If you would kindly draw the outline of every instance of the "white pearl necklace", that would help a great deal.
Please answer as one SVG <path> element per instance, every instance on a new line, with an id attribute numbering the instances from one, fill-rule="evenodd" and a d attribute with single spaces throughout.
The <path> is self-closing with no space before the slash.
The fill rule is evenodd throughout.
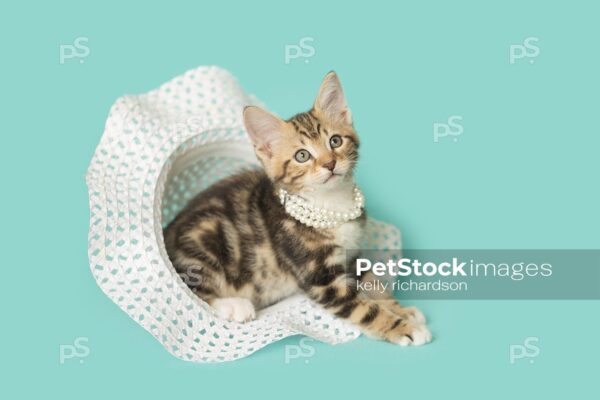
<path id="1" fill-rule="evenodd" d="M 357 218 L 362 215 L 364 204 L 364 197 L 359 188 L 354 186 L 354 206 L 349 210 L 341 212 L 316 207 L 301 196 L 290 193 L 284 189 L 279 190 L 280 203 L 284 206 L 287 213 L 300 222 L 310 227 L 321 228 L 333 228 L 343 223 Z"/>

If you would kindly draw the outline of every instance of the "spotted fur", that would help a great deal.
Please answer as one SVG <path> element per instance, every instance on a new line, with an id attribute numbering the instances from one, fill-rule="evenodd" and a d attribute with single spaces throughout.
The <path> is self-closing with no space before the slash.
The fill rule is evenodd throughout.
<path id="1" fill-rule="evenodd" d="M 351 321 L 371 336 L 399 344 L 423 344 L 431 339 L 421 314 L 417 309 L 401 307 L 388 292 L 375 299 L 357 291 L 352 255 L 346 249 L 357 249 L 366 215 L 335 228 L 319 229 L 306 226 L 289 216 L 280 203 L 277 194 L 279 187 L 300 194 L 320 206 L 335 210 L 346 210 L 352 203 L 353 171 L 358 159 L 359 142 L 337 75 L 332 72 L 325 77 L 314 105 L 310 111 L 298 114 L 285 121 L 257 107 L 248 107 L 244 112 L 245 125 L 264 169 L 246 171 L 217 183 L 198 195 L 165 230 L 165 243 L 173 265 L 194 293 L 228 317 L 241 322 L 254 317 L 254 308 L 260 309 L 298 292 L 302 292 L 337 316 Z M 303 149 L 311 154 L 307 161 L 299 162 L 297 155 Z M 372 275 L 362 279 L 376 280 Z"/>

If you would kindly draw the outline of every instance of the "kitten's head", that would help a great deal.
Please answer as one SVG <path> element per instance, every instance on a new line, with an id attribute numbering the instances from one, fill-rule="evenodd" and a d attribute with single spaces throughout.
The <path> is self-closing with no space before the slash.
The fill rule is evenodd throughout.
<path id="1" fill-rule="evenodd" d="M 352 124 L 351 114 L 346 102 L 340 82 L 335 72 L 330 72 L 324 78 L 314 105 L 310 111 L 298 114 L 285 121 L 260 108 L 252 106 L 244 108 L 244 121 L 246 129 L 254 145 L 256 153 L 273 182 L 295 192 L 325 188 L 333 188 L 351 178 L 354 167 L 357 161 L 359 140 Z"/>

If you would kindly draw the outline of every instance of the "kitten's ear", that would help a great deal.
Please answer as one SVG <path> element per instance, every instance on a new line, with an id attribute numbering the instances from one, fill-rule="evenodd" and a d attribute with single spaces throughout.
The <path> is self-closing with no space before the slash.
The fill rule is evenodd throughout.
<path id="1" fill-rule="evenodd" d="M 256 106 L 246 106 L 243 113 L 244 125 L 257 151 L 269 158 L 272 158 L 272 144 L 281 137 L 281 133 L 284 127 L 284 121 L 268 112 Z"/>
<path id="2" fill-rule="evenodd" d="M 341 84 L 337 75 L 334 71 L 330 71 L 324 78 L 321 84 L 317 98 L 314 105 L 314 108 L 326 117 L 333 121 L 343 122 L 347 124 L 352 124 L 351 113 L 346 102 Z"/>

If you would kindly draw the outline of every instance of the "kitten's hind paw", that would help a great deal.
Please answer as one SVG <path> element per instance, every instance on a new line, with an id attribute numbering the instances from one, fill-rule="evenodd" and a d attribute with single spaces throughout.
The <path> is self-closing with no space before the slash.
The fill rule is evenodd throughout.
<path id="1" fill-rule="evenodd" d="M 221 298 L 215 299 L 211 302 L 211 306 L 215 309 L 219 317 L 232 321 L 243 323 L 252 320 L 256 317 L 255 308 L 250 300 L 243 298 L 230 297 L 232 298 Z"/>

